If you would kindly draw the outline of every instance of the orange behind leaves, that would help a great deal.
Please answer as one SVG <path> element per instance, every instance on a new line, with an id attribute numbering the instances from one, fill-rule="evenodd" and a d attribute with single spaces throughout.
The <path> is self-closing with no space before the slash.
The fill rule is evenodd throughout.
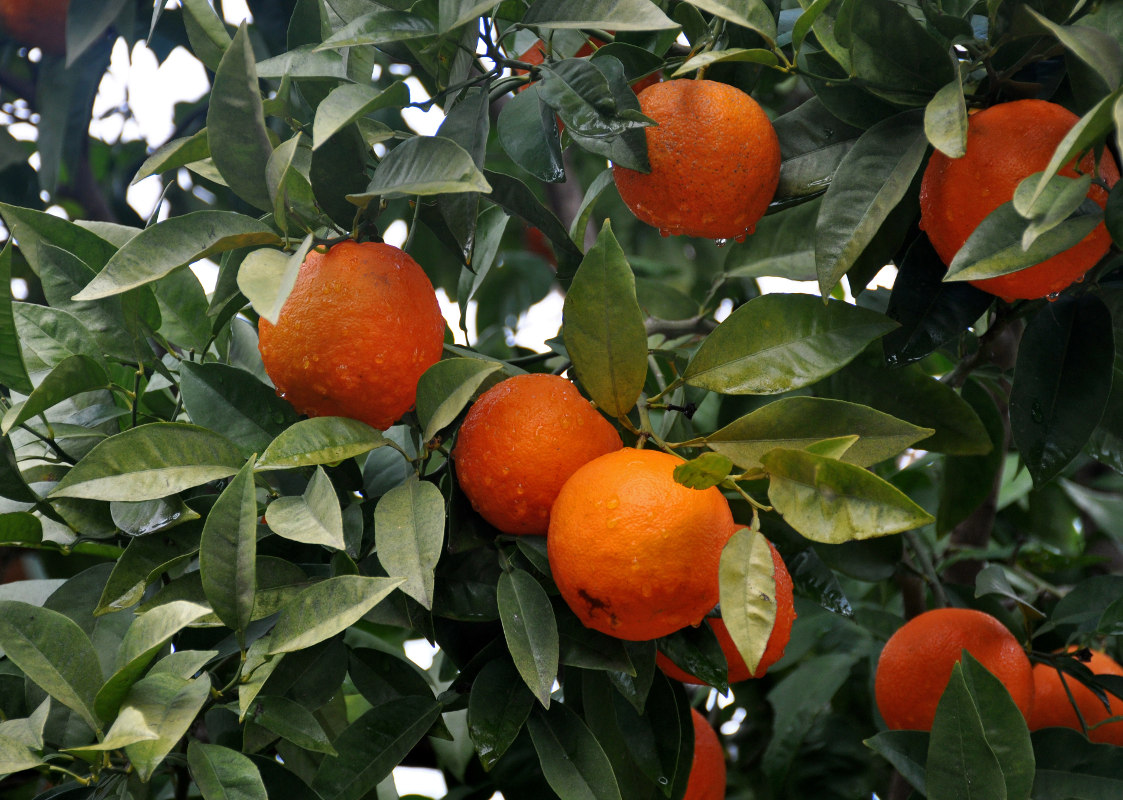
<path id="1" fill-rule="evenodd" d="M 682 800 L 724 800 L 726 793 L 727 777 L 724 751 L 716 732 L 703 715 L 692 707 L 691 714 L 694 732 L 694 753 L 687 786 Z"/>
<path id="2" fill-rule="evenodd" d="M 1082 730 L 1079 720 L 1056 669 L 1049 664 L 1039 663 L 1033 666 L 1035 697 L 1033 709 L 1028 721 L 1031 731 L 1047 727 L 1063 727 Z M 1111 707 L 1110 713 L 1093 692 L 1071 675 L 1065 674 L 1065 681 L 1088 728 L 1088 736 L 1091 741 L 1123 746 L 1123 721 L 1094 727 L 1111 716 L 1123 715 L 1123 701 L 1113 695 L 1107 694 Z M 1094 674 L 1123 676 L 1123 668 L 1107 654 L 1100 651 L 1091 651 L 1091 659 L 1086 665 Z"/>
<path id="3" fill-rule="evenodd" d="M 615 183 L 623 201 L 639 219 L 659 229 L 665 235 L 686 235 L 721 240 L 743 240 L 765 213 L 778 185 L 781 156 L 777 135 L 767 115 L 749 95 L 732 86 L 708 80 L 677 79 L 658 83 L 638 93 L 642 112 L 659 124 L 645 128 L 651 172 L 647 174 L 614 165 Z"/>
<path id="4" fill-rule="evenodd" d="M 1027 99 L 992 106 L 969 117 L 966 155 L 954 160 L 937 151 L 932 154 L 923 176 L 920 195 L 921 225 L 941 258 L 947 265 L 990 211 L 1011 200 L 1021 179 L 1046 168 L 1057 146 L 1080 118 L 1058 104 L 1041 100 Z M 976 281 L 971 284 L 1007 300 L 1040 298 L 1062 291 L 1098 262 L 1111 246 L 1110 236 L 1102 223 L 1075 246 L 1040 263 L 1016 272 Z M 1104 151 L 1098 175 L 1111 187 L 1119 178 L 1119 171 L 1111 153 Z M 1071 163 L 1059 171 L 1068 178 L 1095 172 L 1095 159 L 1090 152 L 1079 161 L 1079 171 Z M 1108 193 L 1094 184 L 1086 195 L 1103 208 L 1106 203 Z"/>
<path id="5" fill-rule="evenodd" d="M 776 588 L 776 617 L 763 655 L 756 671 L 751 672 L 729 634 L 722 618 L 707 618 L 705 624 L 709 624 L 717 638 L 728 665 L 728 680 L 730 684 L 753 678 L 761 678 L 772 665 L 782 657 L 790 636 L 793 623 L 796 616 L 793 604 L 793 587 L 790 575 L 776 547 L 770 543 L 774 569 L 774 577 Z M 668 677 L 685 683 L 698 684 L 704 683 L 679 667 L 662 653 L 658 652 L 656 658 L 657 665 Z"/>
<path id="6" fill-rule="evenodd" d="M 39 47 L 46 53 L 57 55 L 65 54 L 66 46 L 66 22 L 69 6 L 69 0 L 0 0 L 0 22 L 5 32 L 14 39 L 28 45 Z"/>
<path id="7" fill-rule="evenodd" d="M 694 491 L 674 481 L 673 470 L 682 460 L 664 452 L 626 448 L 594 459 L 577 470 L 563 486 L 552 509 L 547 544 L 552 575 L 564 599 L 586 626 L 626 640 L 650 640 L 699 622 L 718 602 L 718 565 L 722 549 L 736 528 L 727 500 L 717 488 Z"/>
<path id="8" fill-rule="evenodd" d="M 1009 630 L 993 616 L 977 610 L 957 608 L 942 608 L 925 612 L 908 621 L 889 638 L 881 653 L 875 677 L 875 695 L 878 708 L 889 729 L 930 730 L 940 698 L 946 687 L 954 665 L 965 649 L 1001 681 L 1024 716 L 1028 719 L 1034 703 L 1034 685 L 1031 664 L 1022 646 Z"/>
<path id="9" fill-rule="evenodd" d="M 442 354 L 445 323 L 432 285 L 422 268 L 404 251 L 383 243 L 344 241 L 325 253 L 310 251 L 300 269 L 294 288 L 284 305 L 275 326 L 263 318 L 259 324 L 259 348 L 267 372 L 280 394 L 300 412 L 313 416 L 341 416 L 355 418 L 384 431 L 414 406 L 418 379 Z"/>
<path id="10" fill-rule="evenodd" d="M 496 528 L 510 534 L 545 534 L 549 525 L 551 507 L 564 482 L 581 466 L 596 457 L 622 448 L 622 440 L 614 427 L 563 377 L 547 374 L 529 374 L 510 377 L 483 393 L 471 408 L 459 430 L 453 456 L 459 484 L 475 509 Z"/>

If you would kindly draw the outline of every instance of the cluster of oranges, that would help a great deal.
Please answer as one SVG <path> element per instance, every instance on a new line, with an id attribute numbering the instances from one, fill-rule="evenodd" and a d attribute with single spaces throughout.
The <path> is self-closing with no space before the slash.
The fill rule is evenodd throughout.
<path id="1" fill-rule="evenodd" d="M 1123 714 L 1123 702 L 1111 697 L 1107 708 L 1094 692 L 1072 678 L 1062 678 L 1058 668 L 1046 663 L 1032 664 L 1017 638 L 996 618 L 977 609 L 945 608 L 927 611 L 908 621 L 889 638 L 880 655 L 875 678 L 875 699 L 879 712 L 889 729 L 931 730 L 939 702 L 956 663 L 965 649 L 1003 684 L 1025 719 L 1030 730 L 1061 726 L 1082 731 L 1081 718 L 1092 741 L 1123 745 L 1123 722 L 1102 723 L 1110 717 Z M 1123 668 L 1104 652 L 1092 651 L 1087 665 L 1093 674 L 1123 676 Z"/>

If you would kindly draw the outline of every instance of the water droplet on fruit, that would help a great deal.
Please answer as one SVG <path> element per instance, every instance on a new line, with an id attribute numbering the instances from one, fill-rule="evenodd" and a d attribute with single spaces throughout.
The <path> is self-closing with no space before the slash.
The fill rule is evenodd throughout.
<path id="1" fill-rule="evenodd" d="M 616 508 L 619 504 L 619 500 L 617 498 L 613 498 L 608 500 L 606 504 L 607 508 L 612 509 Z"/>
<path id="2" fill-rule="evenodd" d="M 618 519 L 613 518 L 606 520 L 606 527 L 610 529 L 616 527 L 618 523 Z"/>
<path id="3" fill-rule="evenodd" d="M 659 784 L 664 786 L 669 784 L 669 780 L 666 776 L 661 776 L 656 780 Z"/>
<path id="4" fill-rule="evenodd" d="M 1046 295 L 1046 299 L 1050 302 L 1056 302 L 1061 296 L 1059 292 L 1055 292 Z"/>
<path id="5" fill-rule="evenodd" d="M 725 247 L 729 240 L 724 238 L 719 238 L 714 240 L 715 245 L 719 248 Z"/>

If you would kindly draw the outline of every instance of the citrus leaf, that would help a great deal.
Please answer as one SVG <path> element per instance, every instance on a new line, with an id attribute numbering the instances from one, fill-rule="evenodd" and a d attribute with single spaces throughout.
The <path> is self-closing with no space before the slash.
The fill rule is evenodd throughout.
<path id="1" fill-rule="evenodd" d="M 705 338 L 682 373 L 687 384 L 726 394 L 775 394 L 812 384 L 846 365 L 871 342 L 895 327 L 894 323 L 876 312 L 832 300 L 825 303 L 815 296 L 798 294 L 770 294 L 753 299 L 738 308 Z"/>
<path id="2" fill-rule="evenodd" d="M 926 105 L 924 115 L 924 128 L 928 141 L 938 150 L 950 158 L 960 158 L 966 154 L 967 142 L 968 117 L 961 76 L 957 67 L 954 79 L 939 90 Z"/>
<path id="3" fill-rule="evenodd" d="M 438 32 L 444 34 L 469 22 L 493 8 L 498 4 L 498 0 L 439 0 Z"/>
<path id="4" fill-rule="evenodd" d="M 775 578 L 775 566 L 768 540 L 758 532 L 743 528 L 734 533 L 723 548 L 719 564 L 720 598 L 722 617 L 730 636 L 751 673 L 755 673 L 766 648 L 776 619 L 777 601 Z"/>
<path id="5" fill-rule="evenodd" d="M 439 719 L 441 707 L 436 701 L 418 696 L 411 696 L 389 701 L 367 711 L 343 731 L 333 743 L 338 755 L 324 757 L 311 784 L 321 797 L 336 800 L 359 800 L 367 795 L 394 770 Z"/>
<path id="6" fill-rule="evenodd" d="M 187 760 L 191 775 L 205 800 L 268 800 L 268 796 L 259 771 L 253 761 L 241 752 L 215 744 L 208 744 L 192 738 L 187 747 Z"/>
<path id="7" fill-rule="evenodd" d="M 479 389 L 504 367 L 502 363 L 474 358 L 450 358 L 439 361 L 428 368 L 418 380 L 416 408 L 418 419 L 423 427 L 422 439 L 429 442 L 442 430 L 451 424 L 464 409 Z"/>
<path id="8" fill-rule="evenodd" d="M 905 196 L 923 160 L 928 145 L 919 110 L 899 114 L 877 123 L 862 134 L 842 159 L 824 196 L 815 229 L 816 264 L 820 293 L 826 298 L 873 239 L 891 212 Z"/>
<path id="9" fill-rule="evenodd" d="M 183 5 L 184 12 L 183 19 L 193 54 L 211 71 L 217 70 L 220 64 L 222 55 L 230 45 L 231 39 L 222 18 L 208 0 L 184 0 Z"/>
<path id="10" fill-rule="evenodd" d="M 620 800 L 621 794 L 609 760 L 597 739 L 582 719 L 564 703 L 553 703 L 549 709 L 535 708 L 526 723 L 544 775 L 551 788 L 562 798 L 588 798 L 592 800 Z"/>
<path id="11" fill-rule="evenodd" d="M 509 748 L 523 727 L 534 706 L 534 695 L 528 691 L 516 668 L 507 659 L 495 659 L 486 663 L 473 682 L 469 698 L 468 717 L 469 732 L 484 770 L 490 770 Z"/>
<path id="12" fill-rule="evenodd" d="M 866 746 L 886 759 L 902 776 L 911 785 L 923 794 L 926 790 L 925 779 L 925 766 L 928 747 L 929 731 L 888 730 L 879 733 L 863 742 Z"/>
<path id="13" fill-rule="evenodd" d="M 603 29 L 621 31 L 642 30 L 661 30 L 679 27 L 677 23 L 670 19 L 653 3 L 648 0 L 536 0 L 528 9 L 522 20 L 523 24 L 544 28 Z"/>
<path id="14" fill-rule="evenodd" d="M 365 192 L 346 196 L 350 202 L 363 207 L 374 197 L 385 196 L 389 198 L 413 195 L 425 196 L 449 193 L 472 192 L 491 192 L 492 188 L 470 154 L 458 144 L 444 137 L 415 136 L 402 143 L 386 154 L 378 166 Z"/>
<path id="15" fill-rule="evenodd" d="M 261 452 L 297 418 L 290 404 L 278 397 L 273 389 L 245 370 L 217 362 L 200 363 L 185 361 L 180 364 L 180 389 L 184 408 L 194 423 L 223 435 L 240 448 L 245 455 Z"/>
<path id="16" fill-rule="evenodd" d="M 129 542 L 124 553 L 118 559 L 106 582 L 94 613 L 98 615 L 128 608 L 138 602 L 149 584 L 153 583 L 170 567 L 193 558 L 198 551 L 201 535 L 194 525 L 187 529 L 176 531 L 177 535 L 165 537 L 155 536 L 136 538 Z"/>
<path id="17" fill-rule="evenodd" d="M 435 582 L 434 571 L 440 557 L 444 541 L 445 519 L 444 497 L 437 486 L 427 481 L 420 481 L 412 474 L 404 483 L 390 490 L 379 499 L 374 511 L 376 550 L 379 561 L 391 577 L 404 579 L 400 589 L 414 599 L 428 610 L 432 610 Z"/>
<path id="18" fill-rule="evenodd" d="M 243 23 L 226 49 L 215 73 L 207 116 L 207 135 L 212 160 L 231 190 L 248 203 L 264 211 L 273 208 L 265 177 L 267 163 L 273 150 L 266 127 L 253 50 L 250 44 L 247 25 Z"/>
<path id="19" fill-rule="evenodd" d="M 514 569 L 501 575 L 497 585 L 497 600 L 505 638 L 516 666 L 523 680 L 542 706 L 549 708 L 552 688 L 557 675 L 559 659 L 559 641 L 557 627 L 552 606 L 546 592 L 534 577 L 522 570 Z"/>
<path id="20" fill-rule="evenodd" d="M 1041 485 L 1057 475 L 1081 452 L 1103 415 L 1110 395 L 1115 355 L 1111 344 L 1114 336 L 1110 311 L 1096 295 L 1084 294 L 1047 304 L 1031 317 L 1022 336 L 1018 352 L 1010 401 L 1011 434 L 1035 485 Z"/>
<path id="21" fill-rule="evenodd" d="M 242 679 L 238 686 L 238 702 L 239 722 L 243 722 L 250 710 L 252 704 L 263 688 L 266 682 L 281 663 L 284 655 L 269 655 L 270 636 L 267 635 L 253 641 L 247 649 L 245 662 L 243 666 Z"/>
<path id="22" fill-rule="evenodd" d="M 833 544 L 887 535 L 917 528 L 934 521 L 933 517 L 893 485 L 860 467 L 802 451 L 778 448 L 763 456 L 761 460 L 770 477 L 769 501 L 791 526 L 806 538 L 823 543 Z"/>
<path id="23" fill-rule="evenodd" d="M 317 149 L 332 136 L 346 126 L 380 108 L 405 106 L 409 101 L 408 89 L 403 81 L 396 81 L 385 89 L 381 90 L 366 84 L 345 84 L 334 89 L 317 105 L 313 127 L 313 150 Z"/>
<path id="24" fill-rule="evenodd" d="M 7 544 L 24 544 L 33 545 L 41 542 L 43 533 L 41 520 L 29 512 L 9 512 L 0 514 L 0 543 Z"/>
<path id="25" fill-rule="evenodd" d="M 103 678 L 97 655 L 86 633 L 73 621 L 59 612 L 14 600 L 0 600 L 0 651 L 32 681 L 58 702 L 74 711 L 94 731 L 101 729 L 94 711 L 94 699 Z"/>
<path id="26" fill-rule="evenodd" d="M 843 436 L 856 435 L 859 439 L 840 456 L 840 460 L 865 467 L 892 457 L 933 433 L 932 429 L 919 427 L 867 406 L 827 398 L 792 397 L 779 399 L 734 421 L 704 438 L 708 447 L 731 458 L 742 469 L 760 469 L 762 455 L 776 448 L 803 449 L 814 442 Z"/>
<path id="27" fill-rule="evenodd" d="M 725 455 L 718 452 L 710 452 L 702 454 L 696 458 L 678 465 L 674 468 L 673 475 L 676 482 L 693 489 L 702 490 L 718 485 L 728 477 L 733 467 L 733 461 Z"/>
<path id="28" fill-rule="evenodd" d="M 208 607 L 184 601 L 173 601 L 136 617 L 128 629 L 118 651 L 115 672 L 98 691 L 94 703 L 94 709 L 101 719 L 113 719 L 130 688 L 141 676 L 159 650 L 179 631 L 212 611 Z"/>
<path id="29" fill-rule="evenodd" d="M 35 753 L 31 747 L 16 739 L 6 735 L 0 734 L 0 774 L 6 775 L 20 771 L 34 768 L 44 763 L 43 758 Z"/>
<path id="30" fill-rule="evenodd" d="M 81 393 L 108 388 L 109 380 L 102 362 L 87 355 L 72 355 L 59 362 L 23 402 L 12 406 L 0 421 L 0 433 L 7 434 L 15 427 L 44 412 L 59 403 Z"/>
<path id="31" fill-rule="evenodd" d="M 404 581 L 399 578 L 381 578 L 352 575 L 341 575 L 316 582 L 303 590 L 284 606 L 271 636 L 270 653 L 274 654 L 302 650 L 330 638 L 350 626 L 381 601 Z"/>
<path id="32" fill-rule="evenodd" d="M 965 681 L 962 663 L 957 662 L 938 705 L 931 732 L 926 767 L 926 789 L 929 800 L 948 800 L 975 797 L 1005 800 L 1008 796 L 1001 766 L 986 737 L 980 712 Z"/>
<path id="33" fill-rule="evenodd" d="M 344 550 L 342 511 L 332 482 L 322 467 L 317 466 L 302 496 L 285 496 L 277 498 L 267 507 L 266 522 L 276 534 L 289 540 L 325 546 L 338 550 Z"/>
<path id="34" fill-rule="evenodd" d="M 324 464 L 331 464 L 361 455 L 388 443 L 380 431 L 362 422 L 342 417 L 317 417 L 296 422 L 275 438 L 261 456 L 256 466 L 258 470 L 287 469 Z"/>
<path id="35" fill-rule="evenodd" d="M 1034 752 L 1025 718 L 1000 680 L 968 652 L 963 655 L 961 663 L 964 681 L 978 710 L 986 740 L 998 761 L 1005 781 L 1007 798 L 1029 798 L 1034 784 Z"/>
<path id="36" fill-rule="evenodd" d="M 150 176 L 179 168 L 210 157 L 210 152 L 206 129 L 201 129 L 191 136 L 170 140 L 159 147 L 144 161 L 129 185 L 133 185 Z"/>
<path id="37" fill-rule="evenodd" d="M 325 39 L 318 49 L 322 50 L 367 45 L 374 45 L 405 41 L 435 36 L 437 32 L 436 27 L 432 20 L 421 14 L 383 8 L 357 17 Z"/>
<path id="38" fill-rule="evenodd" d="M 337 755 L 321 725 L 310 711 L 295 701 L 284 697 L 274 696 L 260 697 L 254 704 L 254 712 L 250 718 L 252 722 L 308 751 L 330 755 Z"/>
<path id="39" fill-rule="evenodd" d="M 135 287 L 155 281 L 180 267 L 221 252 L 249 246 L 280 243 L 280 237 L 265 224 L 249 216 L 230 211 L 202 210 L 170 218 L 145 229 L 114 254 L 92 281 L 73 298 L 77 301 L 92 300 L 119 294 Z"/>
<path id="40" fill-rule="evenodd" d="M 23 394 L 29 394 L 33 387 L 27 372 L 21 349 L 19 336 L 15 321 L 10 291 L 0 294 L 0 384 Z M 11 287 L 12 241 L 10 237 L 0 252 L 0 286 Z"/>
<path id="41" fill-rule="evenodd" d="M 243 647 L 245 630 L 252 619 L 256 590 L 257 508 L 252 458 L 238 472 L 220 494 L 205 520 L 199 551 L 199 569 L 205 598 L 221 621 L 238 635 L 239 647 Z"/>
<path id="42" fill-rule="evenodd" d="M 765 37 L 771 43 L 777 38 L 776 24 L 771 10 L 763 0 L 752 0 L 737 2 L 730 0 L 688 0 L 690 4 L 704 11 L 743 27 L 753 30 Z"/>
<path id="43" fill-rule="evenodd" d="M 1031 6 L 1026 5 L 1021 9 L 1035 20 L 1043 28 L 1053 34 L 1066 49 L 1090 67 L 1102 78 L 1109 89 L 1119 87 L 1123 80 L 1123 52 L 1118 41 L 1108 31 L 1081 24 L 1073 25 L 1059 25 Z"/>
<path id="44" fill-rule="evenodd" d="M 816 279 L 814 241 L 806 232 L 814 228 L 822 199 L 817 197 L 808 201 L 763 217 L 757 224 L 755 231 L 741 246 L 730 248 L 725 264 L 725 274 L 731 277 L 779 277 L 800 281 L 809 281 Z"/>
<path id="45" fill-rule="evenodd" d="M 146 726 L 157 734 L 158 739 L 138 741 L 124 748 L 141 781 L 147 781 L 191 726 L 210 694 L 211 684 L 208 673 L 204 672 L 199 678 L 189 680 L 167 673 L 158 672 L 144 677 L 132 687 L 126 697 L 120 713 L 127 713 L 131 709 L 138 711 Z"/>
<path id="46" fill-rule="evenodd" d="M 562 333 L 578 380 L 601 409 L 615 417 L 624 417 L 634 406 L 647 377 L 647 341 L 642 312 L 635 297 L 635 278 L 607 219 L 595 244 L 582 261 L 564 299 Z"/>
<path id="47" fill-rule="evenodd" d="M 558 183 L 566 180 L 556 113 L 552 107 L 541 101 L 539 84 L 535 83 L 518 92 L 501 110 L 496 126 L 499 141 L 503 149 L 514 162 L 539 180 L 551 183 Z"/>
<path id="48" fill-rule="evenodd" d="M 159 422 L 136 427 L 102 440 L 74 466 L 52 490 L 51 497 L 70 497 L 100 500 L 146 500 L 162 498 L 186 489 L 233 475 L 241 468 L 244 458 L 236 446 L 223 436 L 200 427 L 188 424 Z"/>

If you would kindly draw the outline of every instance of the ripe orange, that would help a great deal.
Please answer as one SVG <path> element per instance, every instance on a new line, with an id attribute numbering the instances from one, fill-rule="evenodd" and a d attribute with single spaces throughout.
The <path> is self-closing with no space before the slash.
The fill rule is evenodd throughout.
<path id="1" fill-rule="evenodd" d="M 947 265 L 984 218 L 999 205 L 1011 200 L 1021 179 L 1046 168 L 1056 147 L 1080 118 L 1062 106 L 1042 100 L 1027 99 L 992 106 L 969 117 L 966 155 L 954 160 L 938 151 L 933 153 L 923 175 L 920 195 L 921 225 L 941 258 Z M 977 287 L 1007 300 L 1041 298 L 1061 291 L 1086 273 L 1107 252 L 1112 239 L 1102 223 L 1075 246 L 1040 263 L 1017 272 L 971 282 Z M 1104 151 L 1098 175 L 1110 186 L 1118 180 L 1120 173 L 1110 152 Z M 1103 208 L 1109 193 L 1093 184 L 1087 196 Z M 1080 173 L 1094 173 L 1096 161 L 1090 152 L 1079 161 Z M 1072 163 L 1062 169 L 1059 174 L 1075 178 L 1079 173 Z"/>
<path id="2" fill-rule="evenodd" d="M 286 398 L 299 412 L 314 416 L 343 416 L 360 420 L 384 431 L 414 406 L 418 379 L 442 354 L 445 323 L 432 285 L 422 268 L 404 251 L 383 243 L 343 241 L 324 253 L 312 250 L 302 264 L 293 290 L 282 308 L 276 326 L 262 318 L 259 325 L 259 347 L 264 365 L 280 396 Z"/>
<path id="3" fill-rule="evenodd" d="M 674 481 L 673 470 L 682 460 L 660 451 L 625 448 L 594 459 L 578 469 L 563 486 L 551 510 L 547 544 L 552 575 L 564 599 L 586 626 L 625 640 L 650 640 L 699 622 L 718 602 L 718 566 L 722 549 L 736 528 L 727 500 L 716 487 L 696 491 Z"/>
<path id="4" fill-rule="evenodd" d="M 875 675 L 875 695 L 878 708 L 889 729 L 930 730 L 938 703 L 951 675 L 953 667 L 965 649 L 1001 681 L 1024 716 L 1029 718 L 1034 699 L 1032 667 L 1020 643 L 1002 623 L 988 614 L 972 609 L 942 608 L 925 612 L 910 620 L 890 637 L 882 651 Z"/>
<path id="5" fill-rule="evenodd" d="M 459 430 L 453 456 L 459 484 L 475 509 L 489 522 L 503 532 L 515 534 L 545 534 L 549 525 L 550 509 L 564 482 L 581 466 L 596 457 L 622 448 L 623 444 L 615 428 L 563 377 L 547 374 L 528 374 L 510 377 L 483 393 L 471 408 Z"/>
<path id="6" fill-rule="evenodd" d="M 1033 668 L 1035 695 L 1033 709 L 1028 721 L 1031 731 L 1047 727 L 1065 727 L 1082 730 L 1079 720 L 1056 669 L 1048 664 L 1038 663 Z M 1123 722 L 1113 722 L 1096 728 L 1092 727 L 1111 716 L 1123 715 L 1123 701 L 1109 694 L 1111 709 L 1110 714 L 1092 691 L 1070 675 L 1065 674 L 1065 681 L 1089 730 L 1088 735 L 1092 741 L 1123 746 Z M 1091 651 L 1091 660 L 1086 664 L 1094 674 L 1123 676 L 1123 667 L 1102 651 Z"/>
<path id="7" fill-rule="evenodd" d="M 658 83 L 638 93 L 642 112 L 659 124 L 645 129 L 651 170 L 648 174 L 613 165 L 615 183 L 623 201 L 639 219 L 655 227 L 665 235 L 683 235 L 739 241 L 752 232 L 771 202 L 778 183 L 781 157 L 778 138 L 767 115 L 749 95 L 732 86 L 708 80 L 677 79 Z"/>
<path id="8" fill-rule="evenodd" d="M 0 0 L 0 21 L 5 32 L 13 38 L 25 44 L 39 47 L 46 53 L 57 55 L 65 53 L 66 45 L 65 36 L 69 0 Z"/>
<path id="9" fill-rule="evenodd" d="M 792 625 L 796 616 L 793 604 L 793 588 L 790 575 L 775 546 L 770 544 L 774 568 L 776 604 L 776 617 L 763 655 L 756 671 L 751 673 L 729 634 L 722 618 L 707 618 L 706 622 L 713 630 L 720 644 L 728 666 L 728 682 L 732 684 L 750 678 L 760 678 L 767 672 L 768 668 L 782 657 L 790 637 Z M 668 677 L 685 683 L 700 684 L 700 680 L 679 667 L 660 651 L 655 662 Z"/>
<path id="10" fill-rule="evenodd" d="M 692 707 L 691 711 L 694 733 L 694 752 L 687 786 L 682 800 L 725 800 L 727 777 L 724 751 L 716 732 L 703 715 Z"/>

